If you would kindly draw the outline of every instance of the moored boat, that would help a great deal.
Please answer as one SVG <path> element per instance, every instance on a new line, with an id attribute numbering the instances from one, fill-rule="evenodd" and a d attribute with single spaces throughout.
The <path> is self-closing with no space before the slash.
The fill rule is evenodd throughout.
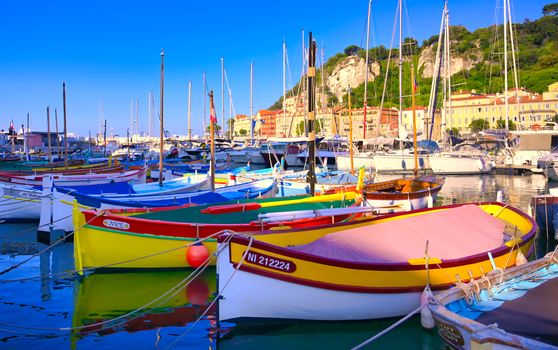
<path id="1" fill-rule="evenodd" d="M 209 253 L 213 253 L 216 248 L 216 239 L 214 235 L 225 230 L 234 230 L 240 232 L 252 232 L 271 229 L 301 227 L 336 222 L 350 218 L 352 214 L 343 213 L 341 215 L 283 221 L 265 221 L 258 218 L 258 214 L 291 210 L 310 210 L 335 208 L 353 205 L 358 194 L 353 192 L 311 197 L 302 197 L 287 199 L 275 198 L 247 201 L 232 204 L 195 206 L 169 211 L 161 211 L 129 217 L 111 214 L 103 211 L 98 212 L 86 210 L 82 212 L 74 207 L 74 239 L 75 261 L 77 270 L 92 268 L 184 268 L 192 265 L 187 259 L 191 245 L 202 240 Z"/>
<path id="2" fill-rule="evenodd" d="M 453 348 L 464 349 L 558 349 L 558 339 L 555 327 L 558 321 L 555 297 L 558 290 L 558 262 L 554 251 L 543 258 L 502 271 L 493 271 L 479 279 L 454 287 L 431 298 L 429 305 L 440 335 L 445 342 Z"/>
<path id="3" fill-rule="evenodd" d="M 482 271 L 490 271 L 493 265 L 502 268 L 513 265 L 519 251 L 528 256 L 531 251 L 537 226 L 529 216 L 510 206 L 495 202 L 491 203 L 457 205 L 386 215 L 380 217 L 326 226 L 268 232 L 249 237 L 239 234 L 226 234 L 219 237 L 220 248 L 217 263 L 220 320 L 264 319 L 268 318 L 318 320 L 353 320 L 392 317 L 405 315 L 419 306 L 420 295 L 429 280 L 432 290 L 446 289 L 454 283 L 457 274 L 464 279 L 481 277 Z M 255 297 L 253 290 L 262 291 Z"/>

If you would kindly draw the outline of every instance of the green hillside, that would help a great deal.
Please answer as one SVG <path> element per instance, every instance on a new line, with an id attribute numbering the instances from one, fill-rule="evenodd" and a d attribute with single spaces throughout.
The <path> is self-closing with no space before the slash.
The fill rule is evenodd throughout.
<path id="1" fill-rule="evenodd" d="M 525 19 L 523 23 L 513 24 L 516 46 L 516 55 L 519 77 L 519 86 L 524 87 L 528 90 L 541 93 L 546 90 L 548 85 L 558 80 L 558 3 L 545 5 L 542 11 L 543 16 L 535 21 Z M 470 70 L 463 70 L 452 76 L 453 91 L 461 89 L 487 93 L 501 92 L 504 86 L 503 41 L 503 25 L 487 27 L 471 32 L 462 26 L 450 26 L 451 56 L 457 56 L 474 61 L 480 61 Z M 411 58 L 415 68 L 423 50 L 431 46 L 436 49 L 438 38 L 437 34 L 424 41 L 421 46 L 414 38 L 406 38 L 404 47 L 403 84 L 403 96 L 409 96 L 411 87 L 410 74 Z M 368 83 L 367 105 L 379 106 L 382 94 L 389 50 L 382 45 L 369 50 L 370 62 L 380 62 L 382 74 L 374 81 Z M 398 106 L 399 93 L 398 68 L 394 61 L 400 53 L 394 48 L 391 53 L 392 58 L 385 98 L 384 107 Z M 350 55 L 365 57 L 365 50 L 355 45 L 350 45 L 344 51 L 331 57 L 324 65 L 325 75 L 331 74 L 337 63 Z M 422 78 L 422 70 L 417 73 L 418 88 L 417 105 L 428 105 L 432 78 Z M 352 101 L 354 108 L 362 107 L 364 98 L 364 83 L 352 89 Z M 508 87 L 514 87 L 511 56 L 508 62 Z M 328 94 L 328 106 L 337 105 L 336 97 Z M 280 109 L 282 105 L 282 97 L 270 109 Z M 295 95 L 299 89 L 298 83 L 286 96 Z M 411 98 L 405 98 L 404 103 L 405 107 L 409 107 Z M 319 69 L 317 73 L 318 87 L 320 86 L 321 73 Z M 342 100 L 347 101 L 346 95 Z"/>

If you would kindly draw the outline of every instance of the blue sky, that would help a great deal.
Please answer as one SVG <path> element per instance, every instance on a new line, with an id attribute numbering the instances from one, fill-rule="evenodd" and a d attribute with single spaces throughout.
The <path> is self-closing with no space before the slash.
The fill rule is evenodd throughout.
<path id="1" fill-rule="evenodd" d="M 250 63 L 254 62 L 254 111 L 269 107 L 282 93 L 282 41 L 286 41 L 293 85 L 298 80 L 301 70 L 301 30 L 312 31 L 319 47 L 323 46 L 326 59 L 351 44 L 364 46 L 368 0 L 320 1 L 309 2 L 293 0 L 273 1 L 133 1 L 83 0 L 17 1 L 1 0 L 0 7 L 0 128 L 7 128 L 11 119 L 19 126 L 30 112 L 32 130 L 46 130 L 46 107 L 57 108 L 60 128 L 62 124 L 62 81 L 67 84 L 68 129 L 84 136 L 98 131 L 99 100 L 110 131 L 123 135 L 129 126 L 131 100 L 139 99 L 140 129 L 147 132 L 148 93 L 153 90 L 157 112 L 159 103 L 160 51 L 165 48 L 165 128 L 176 134 L 186 134 L 188 81 L 192 81 L 192 121 L 194 134 L 201 132 L 203 115 L 202 74 L 206 71 L 208 87 L 216 92 L 216 109 L 221 122 L 221 77 L 220 58 L 223 57 L 236 113 L 249 114 Z M 413 36 L 421 42 L 438 31 L 443 0 L 407 0 L 404 23 L 404 36 Z M 500 22 L 502 1 L 478 0 L 450 1 L 450 23 L 466 26 L 470 30 Z M 372 46 L 382 44 L 389 46 L 397 0 L 377 0 L 372 5 Z M 541 17 L 541 8 L 552 0 L 514 0 L 512 6 L 516 22 Z M 226 115 L 228 119 L 229 102 L 226 96 Z M 52 130 L 55 116 L 51 113 Z"/>

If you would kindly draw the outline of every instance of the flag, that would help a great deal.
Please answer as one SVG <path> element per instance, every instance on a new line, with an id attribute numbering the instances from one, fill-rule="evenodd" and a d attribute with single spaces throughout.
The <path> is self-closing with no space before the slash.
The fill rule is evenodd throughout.
<path id="1" fill-rule="evenodd" d="M 12 120 L 9 127 L 9 135 L 11 135 L 15 134 L 15 129 L 14 125 L 13 120 Z"/>
<path id="2" fill-rule="evenodd" d="M 413 82 L 413 94 L 416 94 L 418 89 L 418 83 L 416 79 L 416 77 L 415 75 Z"/>
<path id="3" fill-rule="evenodd" d="M 211 123 L 217 124 L 217 121 L 216 113 L 215 108 L 212 94 L 210 100 L 210 119 Z"/>

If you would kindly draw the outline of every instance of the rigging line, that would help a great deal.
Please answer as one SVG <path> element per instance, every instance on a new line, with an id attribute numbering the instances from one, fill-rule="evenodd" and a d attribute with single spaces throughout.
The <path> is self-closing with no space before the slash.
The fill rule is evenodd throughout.
<path id="1" fill-rule="evenodd" d="M 237 272 L 240 268 L 244 262 L 252 245 L 254 240 L 254 236 L 249 236 L 249 242 L 239 262 L 229 278 L 225 283 L 220 292 L 217 285 L 217 294 L 214 299 L 207 308 L 197 320 L 182 334 L 179 337 L 166 347 L 166 349 L 170 349 L 173 346 L 192 330 L 195 325 L 203 318 L 218 300 L 222 298 L 221 291 L 225 290 L 228 285 Z M 229 240 L 222 244 L 223 250 L 229 246 L 230 242 L 235 234 L 233 233 Z"/>
<path id="2" fill-rule="evenodd" d="M 383 108 L 387 87 L 387 83 L 389 75 L 389 71 L 391 60 L 393 49 L 393 44 L 395 39 L 395 35 L 398 15 L 399 13 L 399 6 L 397 6 L 393 24 L 392 37 L 391 36 L 390 49 L 388 54 L 388 58 L 386 66 L 386 71 L 384 79 L 383 89 L 380 104 L 378 123 L 376 135 L 376 140 L 380 136 L 381 120 L 381 116 L 383 112 Z M 387 116 L 391 118 L 391 115 Z M 390 112 L 391 114 L 391 109 Z"/>
<path id="3" fill-rule="evenodd" d="M 188 244 L 151 254 L 151 255 L 135 258 L 110 264 L 102 265 L 102 266 L 86 268 L 79 270 L 64 271 L 64 272 L 54 274 L 50 274 L 43 276 L 37 276 L 8 280 L 0 280 L 0 283 L 19 282 L 28 280 L 41 279 L 48 279 L 53 277 L 59 275 L 82 272 L 83 273 L 100 269 L 106 268 L 125 263 L 132 262 L 143 259 L 159 255 L 181 249 L 189 247 L 199 242 L 203 242 L 210 239 L 222 234 L 231 232 L 227 230 L 222 230 L 203 238 L 199 239 L 194 242 Z"/>
<path id="4" fill-rule="evenodd" d="M 160 295 L 156 298 L 141 306 L 124 314 L 111 319 L 76 327 L 34 327 L 0 322 L 0 325 L 23 329 L 47 330 L 56 331 L 70 331 L 81 330 L 94 327 L 102 326 L 118 320 L 124 319 L 147 308 L 169 294 L 171 295 L 166 298 L 155 305 L 160 305 L 167 301 L 179 292 L 186 287 L 208 267 L 211 260 L 211 256 L 208 256 L 204 262 L 190 274 L 183 279 L 164 293 Z M 112 324 L 111 328 L 122 324 L 128 320 L 124 320 L 120 323 Z M 142 314 L 128 319 L 132 320 L 142 315 Z M 97 331 L 100 329 L 94 329 L 93 331 Z M 184 286 L 181 285 L 185 282 Z"/>

